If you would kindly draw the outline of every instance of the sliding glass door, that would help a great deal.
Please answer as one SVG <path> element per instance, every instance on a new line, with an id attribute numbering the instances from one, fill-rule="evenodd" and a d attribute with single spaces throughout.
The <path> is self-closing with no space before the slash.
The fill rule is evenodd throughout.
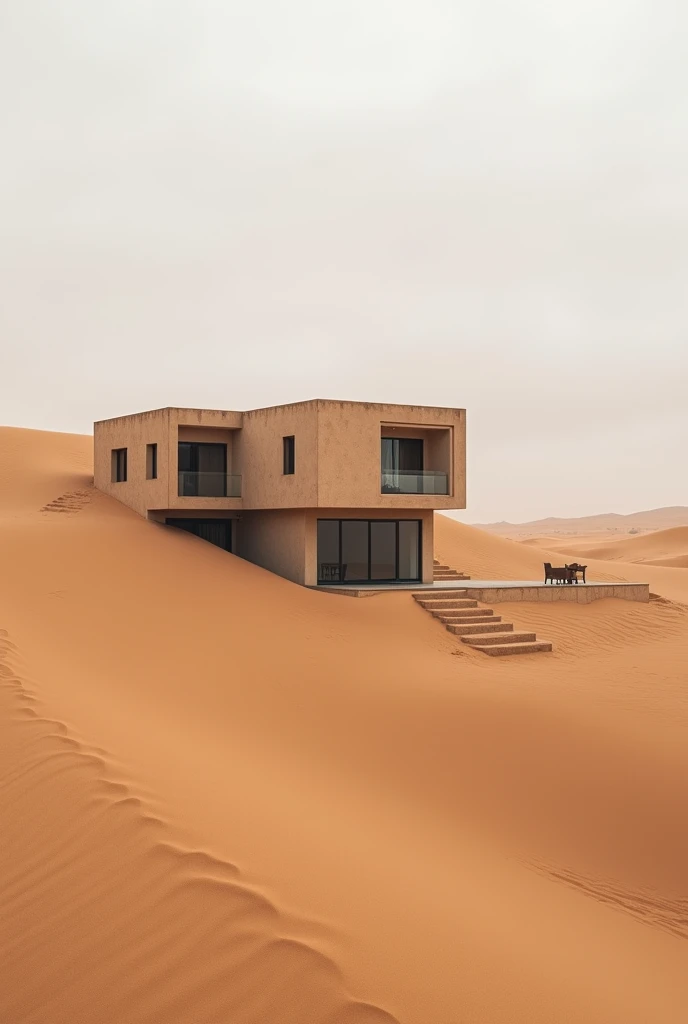
<path id="1" fill-rule="evenodd" d="M 398 577 L 397 564 L 397 540 L 398 522 L 379 520 L 370 522 L 370 578 L 377 580 L 393 580 Z"/>
<path id="2" fill-rule="evenodd" d="M 361 581 L 369 579 L 369 523 L 365 520 L 342 520 L 341 525 L 341 539 L 340 544 L 341 556 L 340 560 L 346 567 L 346 574 L 348 581 Z"/>
<path id="3" fill-rule="evenodd" d="M 397 581 L 415 582 L 421 579 L 421 524 L 420 520 L 354 519 L 318 519 L 317 532 L 318 583 L 388 582 Z"/>

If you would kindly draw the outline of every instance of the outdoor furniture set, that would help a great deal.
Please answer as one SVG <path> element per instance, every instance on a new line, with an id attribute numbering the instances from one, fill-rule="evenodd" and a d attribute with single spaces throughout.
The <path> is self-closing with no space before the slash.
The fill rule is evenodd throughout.
<path id="1" fill-rule="evenodd" d="M 554 567 L 549 563 L 544 563 L 545 577 L 545 583 L 569 584 L 578 583 L 580 577 L 583 583 L 586 584 L 586 575 L 587 565 L 581 565 L 577 563 L 573 563 L 562 567 Z"/>

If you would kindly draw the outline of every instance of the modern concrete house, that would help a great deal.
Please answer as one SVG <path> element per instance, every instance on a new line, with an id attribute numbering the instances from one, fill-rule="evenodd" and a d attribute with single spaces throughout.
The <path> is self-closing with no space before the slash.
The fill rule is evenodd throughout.
<path id="1" fill-rule="evenodd" d="M 244 412 L 168 408 L 100 421 L 94 424 L 95 486 L 149 519 L 187 531 L 300 584 L 309 586 L 401 581 L 431 582 L 433 578 L 433 510 L 466 508 L 465 409 L 316 400 Z"/>

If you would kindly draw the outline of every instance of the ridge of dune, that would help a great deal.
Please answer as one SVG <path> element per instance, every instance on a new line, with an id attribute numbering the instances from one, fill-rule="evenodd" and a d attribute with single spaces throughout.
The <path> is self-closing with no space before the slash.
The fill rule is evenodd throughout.
<path id="1" fill-rule="evenodd" d="M 494 660 L 460 646 L 404 592 L 360 601 L 305 590 L 188 535 L 148 522 L 91 488 L 88 438 L 0 431 L 0 813 L 7 840 L 0 853 L 0 1019 L 17 1024 L 297 1024 L 450 1024 L 469 1019 L 497 1024 L 647 1024 L 674 1024 L 688 1000 L 686 768 L 688 612 L 673 596 L 644 606 L 602 600 L 592 605 L 512 606 L 517 627 L 536 625 L 557 641 L 552 657 Z M 437 554 L 476 577 L 538 579 L 543 552 L 437 516 Z M 649 567 L 657 581 L 679 593 L 683 570 Z M 614 574 L 637 568 L 615 562 Z"/>
<path id="2" fill-rule="evenodd" d="M 635 536 L 627 536 L 617 539 L 608 539 L 587 541 L 582 538 L 568 544 L 557 545 L 557 550 L 574 553 L 603 560 L 647 563 L 651 565 L 663 565 L 685 567 L 688 563 L 688 526 L 682 526 Z"/>
<path id="3" fill-rule="evenodd" d="M 3 897 L 3 925 L 0 946 L 4 982 L 0 994 L 3 1021 L 35 1020 L 38 1006 L 52 1023 L 119 1019 L 136 1024 L 164 1015 L 165 1022 L 270 1020 L 276 1024 L 323 1020 L 336 1024 L 394 1024 L 396 1017 L 350 997 L 338 966 L 306 937 L 327 930 L 292 920 L 263 894 L 243 881 L 238 867 L 226 860 L 168 839 L 169 823 L 149 811 L 131 787 L 120 779 L 106 751 L 77 741 L 62 721 L 43 717 L 34 694 L 17 675 L 10 661 L 14 646 L 0 630 L 0 703 L 3 721 L 0 766 L 3 805 L 21 808 L 20 814 L 3 815 L 3 842 L 0 848 L 0 886 Z M 73 985 L 73 973 L 80 960 L 92 960 L 87 984 Z M 31 947 L 49 944 L 50 957 L 31 956 Z M 68 940 L 55 944 L 50 932 Z"/>
<path id="4" fill-rule="evenodd" d="M 614 513 L 604 513 L 579 517 L 551 517 L 519 523 L 503 521 L 493 523 L 473 524 L 480 529 L 503 536 L 520 537 L 558 535 L 576 535 L 603 532 L 614 535 L 633 528 L 646 531 L 652 531 L 688 525 L 688 506 L 669 506 L 645 510 L 628 514 Z"/>
<path id="5" fill-rule="evenodd" d="M 563 543 L 559 539 L 550 537 L 519 540 L 488 533 L 479 528 L 460 523 L 447 516 L 440 514 L 435 516 L 435 549 L 441 560 L 471 575 L 473 579 L 492 579 L 534 581 L 543 580 L 543 563 L 548 562 L 557 565 L 567 561 L 584 559 L 588 567 L 587 577 L 590 581 L 607 582 L 648 582 L 652 590 L 668 599 L 688 604 L 688 578 L 681 568 L 681 556 L 673 555 L 667 559 L 643 560 L 636 563 L 629 557 L 626 547 L 622 548 L 622 558 L 613 558 L 613 565 L 584 539 Z M 628 538 L 628 542 L 649 539 L 652 535 L 646 537 Z"/>
<path id="6" fill-rule="evenodd" d="M 69 494 L 87 489 L 92 485 L 92 436 L 86 435 L 48 432 L 24 428 L 0 427 L 0 463 L 1 469 L 0 516 L 9 516 L 34 512 L 60 494 Z"/>
<path id="7" fill-rule="evenodd" d="M 515 540 L 488 533 L 479 528 L 460 523 L 441 514 L 435 516 L 435 547 L 441 560 L 466 572 L 474 579 L 483 580 L 489 579 L 539 581 L 543 576 L 543 564 L 546 560 L 557 564 L 557 552 L 534 545 L 525 545 Z M 599 581 L 622 581 L 624 577 L 609 571 L 609 567 L 604 567 L 593 576 Z"/>

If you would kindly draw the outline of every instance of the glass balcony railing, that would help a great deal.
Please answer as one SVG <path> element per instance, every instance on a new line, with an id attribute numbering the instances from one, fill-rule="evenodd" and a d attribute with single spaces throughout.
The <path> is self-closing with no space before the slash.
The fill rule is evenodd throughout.
<path id="1" fill-rule="evenodd" d="M 443 472 L 431 470 L 413 471 L 387 471 L 383 470 L 381 474 L 381 493 L 386 494 L 401 494 L 448 495 L 448 474 Z"/>
<path id="2" fill-rule="evenodd" d="M 199 497 L 241 497 L 241 476 L 237 474 L 230 474 L 219 472 L 207 472 L 179 471 L 178 476 L 178 496 Z"/>

